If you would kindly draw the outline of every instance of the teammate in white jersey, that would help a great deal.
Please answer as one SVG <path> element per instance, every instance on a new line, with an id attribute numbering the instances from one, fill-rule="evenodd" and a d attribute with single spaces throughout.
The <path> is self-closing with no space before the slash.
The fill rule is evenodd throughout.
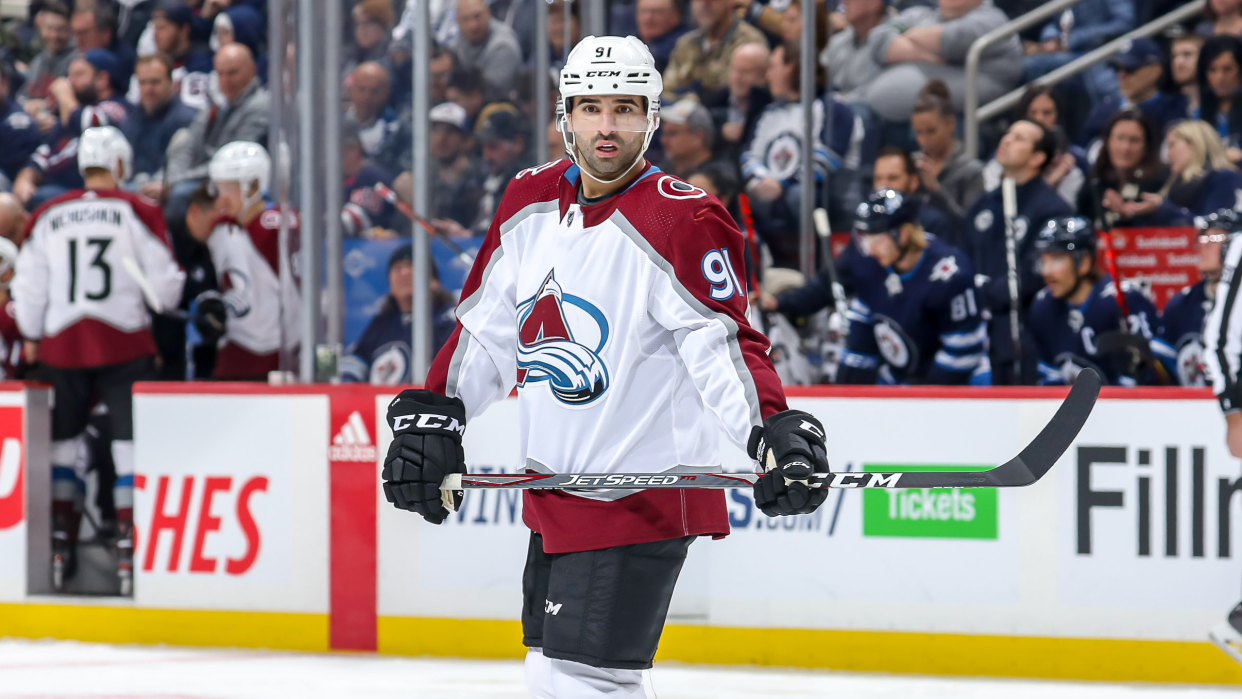
<path id="1" fill-rule="evenodd" d="M 214 378 L 237 380 L 266 380 L 269 372 L 279 370 L 281 350 L 296 347 L 299 300 L 295 282 L 281 280 L 280 211 L 269 207 L 263 198 L 269 182 L 272 164 L 267 151 L 258 143 L 238 141 L 225 145 L 216 152 L 209 164 L 209 177 L 216 194 L 215 207 L 221 219 L 206 241 L 217 273 L 227 318 L 214 369 Z M 199 297 L 200 308 L 221 295 L 214 291 Z M 291 214 L 288 229 L 294 237 L 298 231 L 297 217 Z"/>
<path id="2" fill-rule="evenodd" d="M 653 472 L 720 468 L 720 431 L 759 460 L 776 466 L 755 485 L 756 503 L 769 516 L 812 512 L 827 493 L 795 481 L 828 471 L 822 426 L 812 415 L 788 409 L 763 336 L 747 324 L 741 235 L 718 199 L 650 165 L 643 156 L 658 123 L 662 82 L 648 48 L 634 37 L 587 37 L 572 50 L 560 78 L 559 128 L 570 158 L 521 171 L 508 186 L 462 293 L 457 328 L 434 362 L 424 389 L 403 391 L 391 404 L 387 415 L 395 436 L 382 471 L 388 501 L 438 524 L 450 515 L 438 490 L 446 474 L 466 472 L 461 439 L 468 421 L 517 388 L 521 428 L 519 460 L 528 471 L 566 473 Z M 523 518 L 532 531 L 523 581 L 523 637 L 529 691 L 539 698 L 644 697 L 640 671 L 651 666 L 674 586 L 690 544 L 699 535 L 724 536 L 729 527 L 722 490 L 651 490 L 597 492 L 524 490 Z"/>
<path id="3" fill-rule="evenodd" d="M 152 376 L 156 350 L 146 304 L 175 307 L 180 299 L 184 276 L 173 258 L 162 214 L 155 202 L 118 188 L 130 171 L 132 150 L 118 128 L 107 126 L 86 129 L 79 143 L 78 162 L 87 189 L 71 191 L 42 205 L 30 219 L 12 285 L 17 323 L 24 339 L 26 361 L 41 362 L 43 378 L 52 385 L 55 399 L 52 412 L 53 582 L 58 589 L 75 572 L 77 538 L 84 487 L 79 469 L 86 463 L 79 456 L 93 403 L 97 400 L 107 407 L 113 439 L 111 450 L 116 469 L 117 551 L 122 594 L 128 594 L 132 582 L 133 500 L 132 384 Z"/>

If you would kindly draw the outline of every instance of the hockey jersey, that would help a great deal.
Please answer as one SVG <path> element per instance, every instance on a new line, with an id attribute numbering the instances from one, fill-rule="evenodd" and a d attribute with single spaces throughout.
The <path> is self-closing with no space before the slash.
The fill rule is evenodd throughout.
<path id="1" fill-rule="evenodd" d="M 778 100 L 769 105 L 759 117 L 753 137 L 742 154 L 740 164 L 744 180 L 771 177 L 785 185 L 800 181 L 801 142 L 805 131 L 801 103 Z M 833 98 L 829 103 L 832 109 L 832 134 L 825 133 L 824 99 L 815 100 L 812 107 L 814 148 L 814 167 L 817 180 L 822 178 L 827 171 L 858 168 L 864 135 L 863 123 L 848 106 Z"/>
<path id="2" fill-rule="evenodd" d="M 1203 364 L 1203 345 L 1202 334 L 1205 317 L 1212 306 L 1212 301 L 1207 295 L 1207 282 L 1201 280 L 1170 298 L 1160 316 L 1152 349 L 1157 359 L 1162 362 L 1169 374 L 1182 386 L 1203 386 L 1206 382 Z"/>
<path id="3" fill-rule="evenodd" d="M 135 264 L 154 294 L 166 309 L 178 305 L 185 276 L 172 257 L 161 211 L 154 202 L 135 194 L 119 190 L 74 190 L 47 202 L 32 215 L 27 227 L 28 238 L 20 250 L 12 287 L 18 325 L 24 337 L 41 341 L 40 360 L 53 367 L 74 368 L 115 364 L 155 353 L 156 348 L 149 329 L 150 319 L 140 283 L 131 269 Z"/>
<path id="4" fill-rule="evenodd" d="M 68 188 L 80 188 L 85 185 L 77 163 L 78 138 L 85 129 L 105 125 L 119 126 L 128 115 L 132 106 L 122 98 L 115 97 L 102 101 L 95 105 L 83 105 L 73 112 L 66 123 L 57 122 L 49 134 L 45 143 L 37 148 L 31 157 L 29 164 L 41 172 L 44 185 L 56 185 Z"/>
<path id="5" fill-rule="evenodd" d="M 280 226 L 281 215 L 278 209 L 268 208 L 244 226 L 231 219 L 220 220 L 207 242 L 227 309 L 226 329 L 218 350 L 214 376 L 219 379 L 255 379 L 279 368 L 280 350 L 296 348 L 299 340 L 300 296 L 297 280 L 292 277 L 292 263 L 281 264 Z M 289 234 L 292 242 L 298 235 L 298 215 L 289 212 Z M 291 246 L 285 253 L 290 255 L 294 252 Z"/>
<path id="6" fill-rule="evenodd" d="M 389 296 L 367 326 L 358 340 L 341 360 L 340 367 L 341 381 L 347 383 L 369 383 L 377 385 L 411 384 L 410 362 L 412 331 L 411 314 L 402 312 Z M 432 352 L 439 352 L 456 325 L 452 306 L 436 304 L 432 310 Z"/>
<path id="7" fill-rule="evenodd" d="M 1203 356 L 1205 372 L 1224 412 L 1229 413 L 1242 409 L 1242 383 L 1239 379 L 1239 372 L 1242 367 L 1242 316 L 1242 306 L 1236 302 L 1238 285 L 1235 278 L 1242 258 L 1242 245 L 1235 239 L 1227 244 L 1222 252 L 1222 272 L 1214 293 L 1215 302 L 1206 317 L 1203 328 Z"/>
<path id="8" fill-rule="evenodd" d="M 11 299 L 6 299 L 0 309 L 0 380 L 16 380 L 21 378 L 27 366 L 22 355 L 22 336 L 16 320 L 16 303 Z"/>
<path id="9" fill-rule="evenodd" d="M 397 230 L 399 216 L 396 208 L 379 194 L 375 189 L 377 182 L 391 187 L 394 177 L 389 171 L 376 165 L 368 163 L 354 175 L 347 177 L 343 180 L 343 198 L 342 219 L 344 234 L 350 237 L 364 237 L 372 227 L 378 227 L 390 230 Z"/>
<path id="10" fill-rule="evenodd" d="M 851 302 L 846 313 L 850 326 L 837 377 L 837 383 L 968 384 L 991 385 L 991 373 L 987 350 L 987 326 L 981 316 L 975 295 L 973 267 L 965 255 L 945 242 L 932 238 L 914 268 L 901 275 L 890 267 L 883 267 L 872 258 L 858 253 L 850 257 Z"/>
<path id="11" fill-rule="evenodd" d="M 1093 367 L 1109 384 L 1134 386 L 1140 383 L 1150 383 L 1151 377 L 1123 374 L 1113 360 L 1099 351 L 1100 340 L 1106 333 L 1120 333 L 1120 312 L 1112 279 L 1106 275 L 1093 286 L 1086 302 L 1076 306 L 1053 296 L 1046 286 L 1040 291 L 1031 305 L 1028 321 L 1028 330 L 1038 351 L 1038 382 L 1042 385 L 1070 384 L 1084 367 Z M 1123 290 L 1130 315 L 1127 319 L 1128 332 L 1149 344 L 1153 336 L 1152 330 L 1157 314 L 1153 302 L 1137 290 L 1123 283 Z"/>
<path id="12" fill-rule="evenodd" d="M 453 334 L 437 356 L 427 380 L 428 389 L 462 399 L 471 418 L 518 387 L 521 462 L 531 471 L 565 473 L 654 472 L 719 468 L 720 430 L 743 449 L 753 426 L 786 407 L 782 388 L 766 352 L 767 340 L 747 323 L 740 234 L 718 200 L 651 165 L 624 192 L 587 206 L 578 202 L 579 169 L 564 160 L 521 171 L 509 186 L 464 287 Z M 525 491 L 524 522 L 542 536 L 548 553 L 588 550 L 700 534 L 724 535 L 729 530 L 724 498 L 718 490 L 576 492 Z"/>

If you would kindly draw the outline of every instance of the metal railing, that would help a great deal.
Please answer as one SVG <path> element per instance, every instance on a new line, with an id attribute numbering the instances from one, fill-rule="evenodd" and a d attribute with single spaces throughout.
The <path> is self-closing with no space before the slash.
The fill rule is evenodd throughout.
<path id="1" fill-rule="evenodd" d="M 1076 4 L 1079 0 L 1053 0 L 992 30 L 973 42 L 968 51 L 965 64 L 964 129 L 964 137 L 966 152 L 972 158 L 977 157 L 979 135 L 978 130 L 979 118 L 977 114 L 979 105 L 978 75 L 982 54 L 987 48 L 1047 19 Z"/>
<path id="2" fill-rule="evenodd" d="M 994 30 L 973 43 L 968 54 L 966 67 L 965 144 L 966 153 L 973 158 L 978 157 L 978 128 L 979 122 L 995 117 L 1019 102 L 1026 90 L 1033 86 L 1044 86 L 1056 84 L 1126 49 L 1131 40 L 1154 35 L 1200 14 L 1206 6 L 1206 0 L 1195 0 L 1153 20 L 1089 52 L 1028 84 L 1015 89 L 982 107 L 978 106 L 977 74 L 980 54 L 989 44 L 1001 40 L 992 36 L 1009 27 L 1009 33 L 1017 32 L 1054 13 L 1054 11 L 1033 20 L 1024 22 L 1028 18 L 1043 12 L 1048 6 L 1055 5 L 1059 8 L 1072 4 L 1078 0 L 1057 0 Z"/>

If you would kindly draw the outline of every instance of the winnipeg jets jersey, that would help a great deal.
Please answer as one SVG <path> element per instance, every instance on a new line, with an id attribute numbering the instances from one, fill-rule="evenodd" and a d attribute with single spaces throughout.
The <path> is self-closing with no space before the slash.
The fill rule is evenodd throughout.
<path id="1" fill-rule="evenodd" d="M 141 286 L 128 268 L 135 264 L 164 307 L 177 307 L 185 277 L 172 256 L 161 211 L 155 203 L 135 194 L 119 190 L 74 191 L 48 201 L 29 219 L 27 239 L 20 251 L 12 287 L 18 326 L 26 339 L 41 340 L 40 360 L 51 366 L 66 368 L 89 367 L 119 363 L 155 353 L 156 348 L 149 330 L 150 320 Z"/>
<path id="2" fill-rule="evenodd" d="M 300 305 L 297 281 L 291 277 L 292 264 L 281 265 L 280 229 L 281 217 L 279 210 L 273 208 L 264 211 L 244 226 L 231 219 L 220 220 L 207 242 L 227 309 L 226 331 L 218 351 L 215 378 L 255 378 L 279 368 L 279 350 L 295 348 L 299 340 L 298 324 Z M 298 235 L 297 214 L 289 213 L 289 237 L 292 242 Z M 282 266 L 286 277 L 282 284 Z M 288 249 L 285 254 L 290 255 L 295 251 Z"/>
<path id="3" fill-rule="evenodd" d="M 1202 334 L 1205 317 L 1213 305 L 1206 292 L 1207 285 L 1205 281 L 1200 281 L 1170 298 L 1161 314 L 1152 348 L 1157 359 L 1163 363 L 1169 373 L 1181 386 L 1203 386 L 1206 382 L 1203 364 L 1203 345 Z"/>
<path id="4" fill-rule="evenodd" d="M 653 472 L 719 467 L 720 430 L 743 449 L 753 426 L 786 407 L 782 388 L 766 354 L 767 340 L 747 324 L 741 235 L 717 199 L 650 165 L 627 190 L 589 206 L 578 204 L 578 168 L 563 160 L 521 171 L 508 187 L 463 290 L 456 329 L 435 360 L 426 384 L 431 390 L 462 399 L 471 418 L 518 387 L 521 462 L 534 471 L 564 473 Z M 703 490 L 650 490 L 634 492 L 581 493 L 525 491 L 524 520 L 544 537 L 547 552 L 577 551 L 699 534 L 726 534 L 729 526 L 722 493 Z"/>
<path id="5" fill-rule="evenodd" d="M 871 257 L 854 253 L 850 258 L 851 302 L 846 314 L 850 324 L 837 378 L 838 383 L 899 383 L 991 385 L 991 374 L 987 351 L 987 327 L 975 296 L 973 266 L 961 251 L 933 237 L 915 267 L 901 275 L 890 267 L 883 267 Z"/>
<path id="6" fill-rule="evenodd" d="M 1086 301 L 1078 307 L 1053 296 L 1046 287 L 1037 294 L 1029 313 L 1028 328 L 1038 350 L 1039 384 L 1044 385 L 1071 384 L 1083 367 L 1092 367 L 1112 385 L 1132 385 L 1148 382 L 1149 377 L 1139 377 L 1122 374 L 1111 358 L 1102 355 L 1099 348 L 1101 337 L 1107 334 L 1120 332 L 1120 311 L 1112 278 L 1106 275 L 1094 285 Z M 1128 331 L 1148 344 L 1152 339 L 1156 310 L 1151 300 L 1137 290 L 1123 283 L 1123 289 L 1130 314 L 1127 320 Z"/>

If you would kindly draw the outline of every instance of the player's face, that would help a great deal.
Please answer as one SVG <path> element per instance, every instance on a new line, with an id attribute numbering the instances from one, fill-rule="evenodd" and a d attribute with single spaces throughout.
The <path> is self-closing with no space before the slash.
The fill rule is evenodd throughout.
<path id="1" fill-rule="evenodd" d="M 1075 273 L 1074 263 L 1071 255 L 1066 253 L 1043 253 L 1040 259 L 1040 272 L 1051 293 L 1057 298 L 1065 298 L 1074 292 L 1079 278 Z"/>
<path id="2" fill-rule="evenodd" d="M 191 204 L 186 210 L 186 227 L 190 235 L 198 242 L 205 244 L 211 235 L 216 217 L 216 211 L 209 205 L 203 206 L 196 204 Z"/>
<path id="3" fill-rule="evenodd" d="M 641 98 L 634 96 L 588 96 L 575 99 L 566 127 L 572 131 L 581 166 L 598 179 L 611 179 L 620 175 L 632 166 L 641 153 L 647 128 L 647 120 Z"/>
<path id="4" fill-rule="evenodd" d="M 900 257 L 900 251 L 892 236 L 886 233 L 862 234 L 858 236 L 859 246 L 863 253 L 874 259 L 882 266 L 890 266 L 896 263 Z"/>
<path id="5" fill-rule="evenodd" d="M 241 187 L 239 182 L 219 182 L 215 184 L 218 193 L 215 201 L 215 211 L 219 216 L 236 217 L 240 215 L 242 204 Z"/>

